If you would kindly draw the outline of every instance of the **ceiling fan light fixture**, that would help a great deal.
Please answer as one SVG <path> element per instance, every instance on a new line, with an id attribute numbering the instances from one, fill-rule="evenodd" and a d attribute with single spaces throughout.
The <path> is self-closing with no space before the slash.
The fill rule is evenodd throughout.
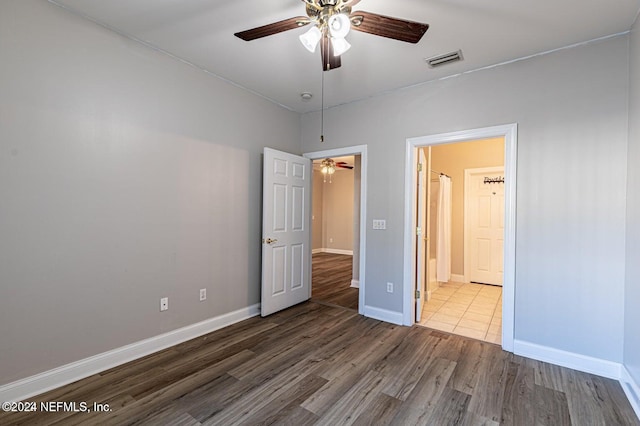
<path id="1" fill-rule="evenodd" d="M 335 164 L 334 160 L 330 159 L 323 159 L 321 163 L 321 172 L 324 174 L 333 174 L 335 171 Z"/>
<path id="2" fill-rule="evenodd" d="M 343 38 L 332 38 L 331 40 L 333 48 L 333 52 L 334 56 L 340 56 L 351 48 L 351 44 Z"/>
<path id="3" fill-rule="evenodd" d="M 351 30 L 414 44 L 418 43 L 429 28 L 429 24 L 390 17 L 360 10 L 353 12 L 352 7 L 360 3 L 360 0 L 301 0 L 305 3 L 306 16 L 297 16 L 235 33 L 235 36 L 245 41 L 251 41 L 298 28 L 307 25 L 311 27 L 306 33 L 299 36 L 301 43 L 312 53 L 320 46 L 323 72 L 341 67 L 340 54 L 346 52 L 350 47 L 348 43 L 336 41 L 338 39 L 344 40 Z M 339 50 L 333 54 L 334 43 Z"/>
<path id="4" fill-rule="evenodd" d="M 331 16 L 328 21 L 328 25 L 330 33 L 333 38 L 344 38 L 349 33 L 351 26 L 351 21 L 348 15 L 343 13 L 339 13 Z"/>
<path id="5" fill-rule="evenodd" d="M 330 158 L 326 158 L 322 160 L 321 165 L 321 172 L 324 176 L 323 180 L 326 184 L 326 176 L 329 175 L 329 180 L 331 184 L 331 176 L 336 170 L 336 164 L 334 160 Z"/>
<path id="6" fill-rule="evenodd" d="M 313 26 L 310 30 L 299 36 L 299 38 L 304 47 L 312 53 L 314 52 L 322 36 L 321 31 L 316 27 L 318 26 Z"/>

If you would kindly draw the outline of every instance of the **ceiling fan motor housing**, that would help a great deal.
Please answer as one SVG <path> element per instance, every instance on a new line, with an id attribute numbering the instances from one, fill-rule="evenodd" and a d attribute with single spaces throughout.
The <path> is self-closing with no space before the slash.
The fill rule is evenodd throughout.
<path id="1" fill-rule="evenodd" d="M 336 7 L 336 5 L 330 3 L 336 3 L 330 1 L 324 2 L 320 1 L 317 8 L 307 4 L 306 10 L 307 14 L 312 21 L 316 21 L 319 28 L 323 33 L 327 32 L 329 20 L 332 16 L 339 14 L 344 14 L 348 15 L 352 12 L 350 6 L 343 5 L 343 7 Z"/>

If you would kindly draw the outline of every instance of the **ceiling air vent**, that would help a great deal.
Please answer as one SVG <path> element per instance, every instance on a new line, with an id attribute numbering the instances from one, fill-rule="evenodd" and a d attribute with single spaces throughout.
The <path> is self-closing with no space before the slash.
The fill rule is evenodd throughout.
<path id="1" fill-rule="evenodd" d="M 459 51 L 451 52 L 446 54 L 440 55 L 425 59 L 429 67 L 433 68 L 457 61 L 464 59 L 463 58 L 461 50 L 457 50 Z"/>

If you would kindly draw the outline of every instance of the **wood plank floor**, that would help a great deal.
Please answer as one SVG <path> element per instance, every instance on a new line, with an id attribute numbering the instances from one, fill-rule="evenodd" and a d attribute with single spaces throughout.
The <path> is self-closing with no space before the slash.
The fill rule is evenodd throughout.
<path id="1" fill-rule="evenodd" d="M 4 413 L 0 415 L 0 424 L 63 425 L 332 425 L 636 425 L 640 424 L 616 381 L 520 357 L 503 351 L 496 345 L 419 327 L 401 327 L 360 316 L 352 310 L 307 302 L 265 318 L 256 317 L 36 397 L 33 401 L 87 402 L 90 407 L 96 402 L 109 404 L 111 412 Z"/>
<path id="2" fill-rule="evenodd" d="M 351 288 L 352 270 L 352 260 L 353 256 L 325 253 L 317 253 L 312 256 L 312 301 L 324 302 L 351 309 L 358 310 L 358 288 Z"/>

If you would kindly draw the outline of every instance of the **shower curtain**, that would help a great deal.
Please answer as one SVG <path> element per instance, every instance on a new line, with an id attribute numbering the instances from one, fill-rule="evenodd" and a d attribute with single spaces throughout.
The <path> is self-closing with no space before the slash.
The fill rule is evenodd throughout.
<path id="1" fill-rule="evenodd" d="M 448 282 L 451 275 L 451 222 L 452 212 L 451 205 L 452 201 L 451 186 L 451 178 L 440 174 L 440 186 L 438 204 L 436 246 L 436 256 L 437 260 L 436 271 L 436 279 L 440 282 Z"/>

